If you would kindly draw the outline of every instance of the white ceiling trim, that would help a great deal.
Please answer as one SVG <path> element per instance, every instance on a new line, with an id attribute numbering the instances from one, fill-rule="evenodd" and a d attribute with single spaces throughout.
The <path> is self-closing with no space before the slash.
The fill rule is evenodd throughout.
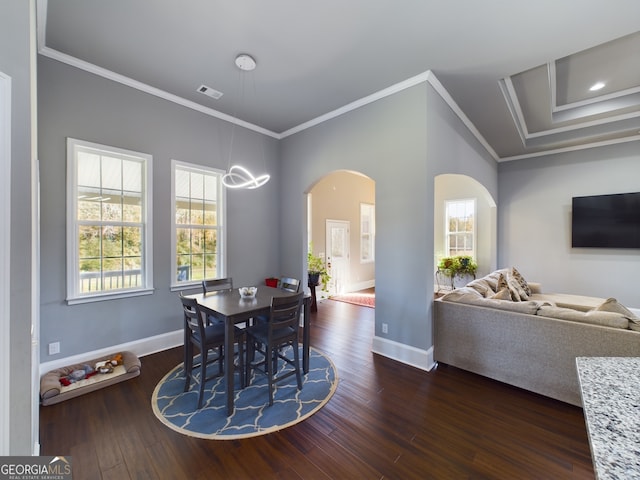
<path id="1" fill-rule="evenodd" d="M 509 111 L 512 117 L 523 146 L 526 146 L 526 140 L 529 134 L 522 110 L 517 98 L 511 77 L 507 77 L 499 80 L 499 86 L 504 97 Z"/>
<path id="2" fill-rule="evenodd" d="M 549 81 L 552 94 L 551 99 L 552 112 L 560 112 L 594 104 L 607 102 L 612 100 L 634 95 L 640 93 L 640 86 L 630 88 L 602 95 L 592 97 L 579 101 L 558 105 L 556 93 L 557 84 L 556 69 L 556 62 L 548 62 Z M 622 108 L 630 105 L 624 105 Z"/>
<path id="3" fill-rule="evenodd" d="M 416 85 L 427 81 L 430 75 L 434 75 L 429 71 L 427 71 L 372 94 L 352 102 L 339 108 L 303 123 L 286 131 L 281 134 L 282 138 L 289 136 L 349 112 Z"/>
<path id="4" fill-rule="evenodd" d="M 532 146 L 531 141 L 551 137 L 570 132 L 578 132 L 585 129 L 602 126 L 615 122 L 619 122 L 640 117 L 640 112 L 632 112 L 628 113 L 571 125 L 567 125 L 548 129 L 537 132 L 529 132 L 525 118 L 511 79 L 512 78 L 508 77 L 503 79 L 499 82 L 501 90 L 513 119 L 518 132 L 524 146 Z M 549 62 L 548 67 L 550 82 L 550 91 L 552 100 L 555 104 L 555 81 L 551 81 L 554 76 L 555 67 Z M 636 89 L 630 89 L 626 91 L 625 96 L 635 92 L 630 91 Z M 597 142 L 589 145 L 595 145 L 600 142 Z M 622 95 L 616 95 L 618 98 Z"/>
<path id="5" fill-rule="evenodd" d="M 498 162 L 530 158 L 618 143 L 640 140 L 640 135 L 613 140 L 520 155 L 500 158 L 457 104 L 432 72 L 427 71 L 322 115 L 283 132 L 277 133 L 175 95 L 92 64 L 45 46 L 48 0 L 37 0 L 37 35 L 38 53 L 44 56 L 139 90 L 204 114 L 226 121 L 279 140 L 334 118 L 423 82 L 428 82 L 436 91 L 490 155 Z M 524 146 L 527 146 L 527 139 L 583 128 L 585 124 L 575 127 L 566 127 L 533 134 L 528 132 L 522 111 L 510 79 L 505 77 L 499 84 Z M 639 117 L 640 112 L 613 118 L 620 120 Z M 595 121 L 588 125 L 593 126 L 603 122 Z"/>
<path id="6" fill-rule="evenodd" d="M 475 126 L 464 113 L 437 78 L 433 72 L 429 72 L 428 81 L 437 92 L 459 118 L 467 128 L 476 138 L 492 157 L 494 160 L 499 161 L 499 157 L 493 149 L 480 133 Z"/>
<path id="7" fill-rule="evenodd" d="M 640 141 L 640 135 L 635 135 L 633 136 L 585 144 L 542 151 L 507 157 L 500 158 L 499 162 L 504 162 L 541 157 L 581 150 L 606 146 L 631 142 Z"/>
<path id="8" fill-rule="evenodd" d="M 199 104 L 138 81 L 71 56 L 45 46 L 38 51 L 42 55 L 119 83 L 172 102 L 208 115 L 274 138 L 279 139 L 280 135 L 264 128 L 223 113 L 211 108 L 206 107 Z"/>

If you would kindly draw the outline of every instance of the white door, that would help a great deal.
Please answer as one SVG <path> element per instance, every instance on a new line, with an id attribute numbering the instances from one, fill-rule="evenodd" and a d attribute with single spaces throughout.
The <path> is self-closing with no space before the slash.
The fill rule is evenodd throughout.
<path id="1" fill-rule="evenodd" d="M 329 274 L 331 277 L 328 287 L 329 295 L 334 295 L 344 293 L 349 284 L 350 235 L 350 222 L 338 220 L 326 220 L 326 260 Z"/>

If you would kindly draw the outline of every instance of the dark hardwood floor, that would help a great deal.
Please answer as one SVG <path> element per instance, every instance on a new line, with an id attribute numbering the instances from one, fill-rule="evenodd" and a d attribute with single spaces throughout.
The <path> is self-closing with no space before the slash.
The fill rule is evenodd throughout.
<path id="1" fill-rule="evenodd" d="M 276 433 L 244 440 L 212 441 L 186 437 L 163 426 L 151 412 L 150 397 L 157 382 L 181 360 L 181 347 L 142 358 L 142 373 L 138 378 L 55 405 L 41 408 L 41 455 L 72 455 L 74 479 L 384 479 L 594 479 L 594 475 L 582 409 L 523 391 L 443 364 L 428 373 L 371 353 L 374 309 L 328 300 L 321 302 L 312 319 L 312 345 L 330 356 L 337 368 L 340 384 L 329 403 L 306 421 Z"/>

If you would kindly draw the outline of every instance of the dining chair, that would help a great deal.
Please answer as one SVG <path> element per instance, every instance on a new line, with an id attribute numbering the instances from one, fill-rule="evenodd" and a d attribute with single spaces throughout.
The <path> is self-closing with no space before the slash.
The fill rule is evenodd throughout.
<path id="1" fill-rule="evenodd" d="M 280 277 L 277 288 L 281 289 L 281 290 L 293 293 L 298 293 L 300 288 L 300 280 L 292 277 Z M 259 315 L 261 316 L 254 317 L 253 322 L 257 324 L 258 323 L 266 323 L 268 320 L 268 316 L 264 315 Z"/>
<path id="2" fill-rule="evenodd" d="M 209 293 L 216 292 L 232 290 L 233 288 L 233 281 L 231 277 L 226 278 L 210 279 L 206 279 L 202 281 L 203 294 L 206 295 Z M 215 323 L 221 321 L 213 315 L 208 315 L 207 320 L 211 323 Z"/>
<path id="3" fill-rule="evenodd" d="M 185 355 L 184 359 L 185 381 L 184 392 L 188 391 L 190 387 L 194 369 L 200 367 L 199 389 L 197 409 L 202 409 L 204 389 L 206 382 L 223 374 L 223 365 L 224 355 L 230 353 L 224 352 L 225 336 L 225 326 L 223 322 L 219 322 L 212 324 L 206 324 L 202 310 L 195 299 L 184 297 L 181 292 L 180 297 L 183 308 L 185 330 L 184 347 Z M 246 340 L 244 330 L 235 327 L 235 342 L 238 347 L 238 363 L 241 388 L 245 387 L 244 344 Z M 207 377 L 207 368 L 218 362 L 218 370 L 216 374 Z M 200 363 L 194 366 L 194 346 L 200 353 Z M 214 350 L 215 354 L 210 357 L 210 350 Z"/>
<path id="4" fill-rule="evenodd" d="M 300 320 L 303 302 L 304 293 L 301 292 L 291 296 L 272 298 L 271 302 L 269 318 L 267 322 L 257 324 L 246 329 L 247 338 L 246 385 L 250 382 L 252 370 L 257 370 L 268 376 L 269 405 L 273 405 L 274 384 L 295 374 L 298 390 L 302 389 L 298 341 Z M 262 354 L 262 361 L 255 361 L 255 352 Z M 278 365 L 280 360 L 284 360 L 284 366 L 281 371 Z M 287 357 L 288 352 L 287 345 L 293 349 Z"/>
<path id="5" fill-rule="evenodd" d="M 298 293 L 300 286 L 300 280 L 290 277 L 281 277 L 278 284 L 280 289 L 294 293 Z"/>
<path id="6" fill-rule="evenodd" d="M 202 281 L 203 293 L 205 294 L 213 292 L 229 290 L 233 290 L 233 281 L 231 277 L 226 278 L 210 279 L 206 279 Z"/>

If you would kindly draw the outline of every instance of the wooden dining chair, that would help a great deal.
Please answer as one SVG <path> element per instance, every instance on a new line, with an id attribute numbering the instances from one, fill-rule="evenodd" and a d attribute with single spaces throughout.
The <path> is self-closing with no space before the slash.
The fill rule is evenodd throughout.
<path id="1" fill-rule="evenodd" d="M 300 288 L 300 280 L 292 277 L 280 277 L 277 288 L 281 289 L 281 290 L 293 293 L 298 293 Z M 254 317 L 253 321 L 255 324 L 262 323 L 266 323 L 268 320 L 268 316 L 264 315 Z"/>
<path id="2" fill-rule="evenodd" d="M 226 278 L 210 279 L 206 279 L 202 281 L 203 293 L 205 294 L 213 292 L 229 290 L 233 290 L 233 281 L 231 277 Z"/>
<path id="3" fill-rule="evenodd" d="M 252 370 L 258 370 L 268 376 L 269 405 L 273 405 L 274 384 L 295 374 L 298 388 L 302 390 L 302 384 L 299 355 L 299 328 L 304 292 L 289 296 L 272 298 L 268 322 L 257 324 L 246 329 L 247 338 L 246 385 L 250 380 Z M 255 361 L 255 352 L 260 352 L 262 356 L 262 361 Z M 286 362 L 283 370 L 279 371 L 279 360 Z M 292 352 L 287 356 L 288 351 L 283 348 L 288 346 L 292 347 Z"/>
<path id="4" fill-rule="evenodd" d="M 204 315 L 195 299 L 184 297 L 181 292 L 180 297 L 183 307 L 185 336 L 184 341 L 184 349 L 185 355 L 184 359 L 185 381 L 184 392 L 188 391 L 190 387 L 194 369 L 199 366 L 200 370 L 197 410 L 202 408 L 204 389 L 206 382 L 223 374 L 223 364 L 224 356 L 229 352 L 224 352 L 225 336 L 225 326 L 221 321 L 210 325 L 205 322 Z M 241 389 L 245 386 L 244 348 L 245 338 L 244 330 L 235 328 L 235 342 L 238 348 L 238 361 Z M 207 376 L 207 368 L 218 362 L 217 374 Z M 200 352 L 200 364 L 194 365 L 195 348 Z M 210 357 L 211 350 L 216 352 Z M 228 389 L 234 386 L 227 386 Z M 229 354 L 234 355 L 234 351 Z"/>
<path id="5" fill-rule="evenodd" d="M 206 279 L 202 281 L 203 294 L 206 295 L 210 293 L 224 291 L 233 290 L 233 281 L 231 277 L 226 278 L 210 279 Z M 221 321 L 213 315 L 208 315 L 207 319 L 209 323 L 215 323 Z"/>
<path id="6" fill-rule="evenodd" d="M 294 293 L 298 293 L 300 286 L 300 280 L 290 277 L 281 277 L 278 285 L 280 289 Z"/>

